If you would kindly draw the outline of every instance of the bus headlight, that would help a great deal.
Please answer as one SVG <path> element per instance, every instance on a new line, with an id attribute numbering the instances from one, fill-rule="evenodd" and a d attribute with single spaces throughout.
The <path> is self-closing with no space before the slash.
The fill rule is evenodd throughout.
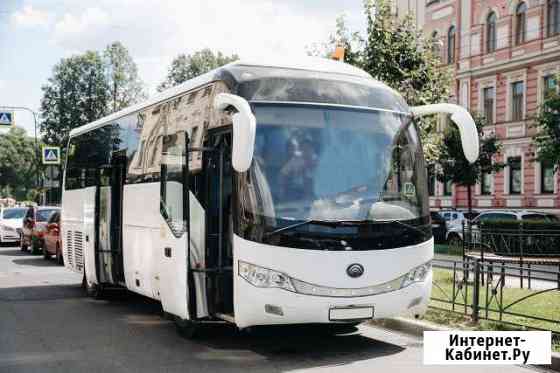
<path id="1" fill-rule="evenodd" d="M 420 282 L 424 281 L 427 276 L 430 272 L 431 268 L 431 261 L 414 268 L 406 275 L 404 277 L 401 287 L 405 287 L 410 285 L 416 282 Z"/>
<path id="2" fill-rule="evenodd" d="M 265 268 L 241 261 L 239 261 L 238 273 L 243 278 L 253 285 L 258 287 L 269 288 L 280 288 L 291 291 L 295 291 L 290 278 L 286 275 L 280 272 Z"/>

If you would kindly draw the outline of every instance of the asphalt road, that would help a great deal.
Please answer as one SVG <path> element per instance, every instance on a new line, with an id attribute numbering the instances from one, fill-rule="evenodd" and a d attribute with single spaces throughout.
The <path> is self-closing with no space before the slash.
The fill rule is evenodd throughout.
<path id="1" fill-rule="evenodd" d="M 194 341 L 181 338 L 170 321 L 163 319 L 160 305 L 145 298 L 116 291 L 108 300 L 94 300 L 84 296 L 80 287 L 80 277 L 55 264 L 55 260 L 45 261 L 42 257 L 21 253 L 18 248 L 0 247 L 0 372 L 211 372 L 236 371 L 240 372 L 301 371 L 356 372 L 450 372 L 498 372 L 506 370 L 510 373 L 535 371 L 523 367 L 483 366 L 422 366 L 422 341 L 413 337 L 363 325 L 347 334 L 335 335 L 325 333 L 323 329 L 287 327 L 261 329 L 250 335 L 239 333 L 233 327 L 219 326 L 208 328 L 200 338 Z"/>

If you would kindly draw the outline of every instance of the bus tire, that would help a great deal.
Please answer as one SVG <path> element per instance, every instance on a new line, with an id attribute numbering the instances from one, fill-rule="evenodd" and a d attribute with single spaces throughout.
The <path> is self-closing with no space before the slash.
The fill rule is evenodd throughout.
<path id="1" fill-rule="evenodd" d="M 86 280 L 88 279 L 84 271 L 84 278 L 83 276 L 82 286 L 88 296 L 93 298 L 96 299 L 102 299 L 104 294 L 104 287 L 102 284 L 98 284 L 90 283 L 90 282 Z"/>
<path id="2" fill-rule="evenodd" d="M 199 325 L 191 320 L 184 320 L 179 317 L 175 316 L 174 321 L 177 331 L 183 338 L 189 339 L 193 339 L 197 337 L 199 333 Z"/>
<path id="3" fill-rule="evenodd" d="M 60 265 L 64 265 L 64 261 L 62 253 L 57 243 L 56 259 L 58 264 Z"/>

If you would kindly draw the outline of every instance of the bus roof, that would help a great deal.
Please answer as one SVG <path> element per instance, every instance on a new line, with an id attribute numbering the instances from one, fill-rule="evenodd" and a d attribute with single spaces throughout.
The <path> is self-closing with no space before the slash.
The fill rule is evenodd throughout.
<path id="1" fill-rule="evenodd" d="M 70 131 L 70 137 L 85 133 L 129 114 L 131 114 L 142 109 L 168 100 L 192 89 L 202 86 L 215 80 L 220 74 L 220 72 L 227 71 L 232 67 L 236 66 L 259 67 L 267 67 L 284 69 L 299 70 L 337 74 L 369 79 L 374 82 L 372 77 L 366 72 L 354 66 L 341 62 L 324 58 L 312 57 L 306 57 L 295 60 L 276 59 L 267 61 L 239 60 L 228 64 L 168 89 L 153 96 L 152 98 L 119 111 L 85 125 L 76 128 Z"/>

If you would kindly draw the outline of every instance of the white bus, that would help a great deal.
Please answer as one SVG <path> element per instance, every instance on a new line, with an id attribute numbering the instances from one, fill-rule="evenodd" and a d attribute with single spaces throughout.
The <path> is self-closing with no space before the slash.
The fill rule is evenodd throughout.
<path id="1" fill-rule="evenodd" d="M 108 287 L 122 287 L 160 301 L 166 314 L 172 315 L 180 329 L 191 334 L 200 323 L 226 320 L 242 328 L 270 324 L 349 323 L 404 314 L 418 315 L 425 311 L 431 290 L 433 246 L 428 200 L 426 168 L 415 118 L 424 114 L 449 113 L 460 129 L 466 158 L 473 162 L 478 156 L 478 133 L 468 112 L 450 103 L 410 108 L 399 94 L 358 68 L 336 61 L 310 58 L 292 63 L 256 63 L 240 60 L 181 84 L 147 101 L 70 131 L 62 200 L 62 235 L 65 267 L 82 274 L 88 294 L 100 297 Z"/>

